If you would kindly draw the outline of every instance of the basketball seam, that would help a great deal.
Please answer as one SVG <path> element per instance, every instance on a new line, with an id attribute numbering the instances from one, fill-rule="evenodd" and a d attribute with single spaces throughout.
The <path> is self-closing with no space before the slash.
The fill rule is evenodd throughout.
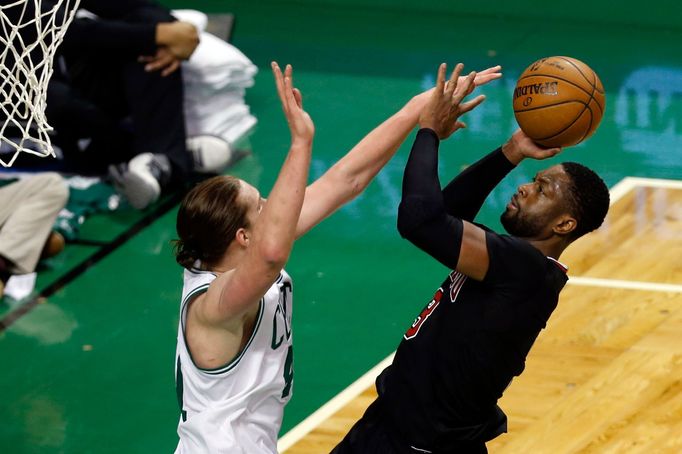
<path id="1" fill-rule="evenodd" d="M 523 113 L 546 108 L 551 107 L 558 106 L 570 103 L 576 103 L 581 104 L 586 107 L 587 105 L 585 102 L 577 100 L 567 100 L 561 102 L 549 105 L 545 105 L 536 107 L 529 108 L 524 110 L 515 110 L 514 113 Z M 578 116 L 584 111 L 584 109 L 582 110 Z"/>
<path id="2" fill-rule="evenodd" d="M 591 84 L 592 84 L 593 88 L 601 94 L 605 93 L 597 88 L 596 83 L 598 79 L 598 77 L 594 71 L 595 70 L 592 70 L 594 77 L 594 81 L 590 81 L 578 66 L 571 61 L 569 60 L 565 57 L 557 57 L 562 59 L 570 64 L 577 69 L 580 74 Z"/>
<path id="3" fill-rule="evenodd" d="M 585 104 L 583 109 L 576 117 L 572 122 L 559 131 L 550 136 L 536 139 L 533 140 L 548 140 L 553 138 L 561 134 L 573 126 L 586 110 L 588 110 L 588 106 L 589 105 Z M 590 109 L 590 114 L 592 115 L 591 111 Z M 580 143 L 579 141 L 575 144 Z M 591 123 L 590 121 L 590 125 L 591 127 Z"/>
<path id="4" fill-rule="evenodd" d="M 575 64 L 571 61 L 565 57 L 557 57 L 562 60 L 563 60 L 572 66 L 582 75 L 584 79 L 594 87 L 596 84 L 596 77 L 594 81 L 590 81 L 580 68 Z"/>
<path id="5" fill-rule="evenodd" d="M 592 125 L 594 118 L 594 117 L 591 107 L 590 109 L 589 106 L 585 109 L 590 112 L 590 123 L 588 127 L 583 135 L 580 139 L 578 143 L 580 143 L 584 140 L 585 140 L 588 135 L 591 131 Z"/>

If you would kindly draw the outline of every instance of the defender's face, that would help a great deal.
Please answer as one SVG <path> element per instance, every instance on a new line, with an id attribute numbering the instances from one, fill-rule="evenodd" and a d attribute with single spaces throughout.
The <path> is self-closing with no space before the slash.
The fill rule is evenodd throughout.
<path id="1" fill-rule="evenodd" d="M 246 204 L 247 210 L 246 217 L 249 223 L 249 227 L 253 226 L 261 211 L 265 203 L 265 199 L 261 197 L 260 192 L 253 186 L 243 180 L 240 180 L 240 192 L 239 197 L 242 203 Z"/>
<path id="2" fill-rule="evenodd" d="M 505 229 L 512 235 L 524 238 L 545 238 L 549 236 L 557 218 L 567 212 L 567 205 L 566 201 L 571 181 L 561 165 L 556 165 L 537 174 L 533 181 L 520 186 L 507 205 L 505 210 L 501 217 L 501 221 Z"/>

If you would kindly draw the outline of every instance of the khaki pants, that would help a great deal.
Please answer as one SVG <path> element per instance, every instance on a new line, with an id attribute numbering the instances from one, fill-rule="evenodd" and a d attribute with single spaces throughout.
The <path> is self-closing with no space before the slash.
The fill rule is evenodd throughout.
<path id="1" fill-rule="evenodd" d="M 57 215 L 67 202 L 69 192 L 65 181 L 57 173 L 42 173 L 34 176 L 30 176 L 0 188 L 0 255 L 12 262 L 9 267 L 9 271 L 13 274 L 21 274 L 30 273 L 34 271 L 47 238 L 51 231 Z"/>

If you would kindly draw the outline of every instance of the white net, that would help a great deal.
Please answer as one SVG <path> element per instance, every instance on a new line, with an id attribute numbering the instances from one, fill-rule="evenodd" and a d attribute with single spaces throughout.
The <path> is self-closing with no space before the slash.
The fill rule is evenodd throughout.
<path id="1" fill-rule="evenodd" d="M 49 134 L 52 129 L 47 122 L 45 112 L 48 82 L 53 72 L 53 63 L 55 52 L 75 14 L 79 0 L 0 0 L 0 83 L 0 163 L 6 167 L 11 166 L 20 154 L 24 152 L 44 157 L 54 154 Z"/>

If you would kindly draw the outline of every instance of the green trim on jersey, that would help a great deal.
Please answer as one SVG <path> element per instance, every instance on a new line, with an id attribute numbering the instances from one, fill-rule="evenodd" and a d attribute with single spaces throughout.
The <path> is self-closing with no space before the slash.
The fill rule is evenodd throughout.
<path id="1" fill-rule="evenodd" d="M 185 324 L 186 306 L 191 297 L 207 291 L 210 284 L 204 284 L 190 292 L 183 301 L 181 309 L 181 317 L 182 333 L 186 351 L 194 367 L 198 370 L 209 375 L 219 375 L 227 372 L 233 369 L 238 363 L 244 355 L 255 337 L 262 320 L 264 311 L 264 299 L 259 300 L 259 308 L 257 316 L 257 320 L 252 333 L 247 343 L 237 356 L 224 365 L 215 368 L 207 369 L 200 367 L 195 363 L 193 356 L 187 342 Z"/>

